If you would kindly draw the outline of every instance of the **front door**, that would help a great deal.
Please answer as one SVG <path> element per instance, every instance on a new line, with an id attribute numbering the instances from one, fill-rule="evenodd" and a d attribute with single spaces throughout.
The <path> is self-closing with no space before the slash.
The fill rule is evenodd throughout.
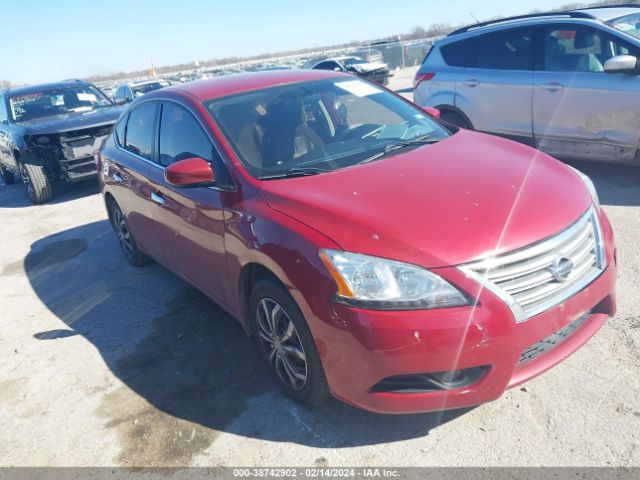
<path id="1" fill-rule="evenodd" d="M 152 169 L 150 176 L 152 191 L 152 214 L 167 253 L 167 263 L 170 268 L 206 293 L 223 306 L 230 290 L 237 287 L 229 284 L 225 256 L 224 233 L 225 221 L 223 203 L 225 191 L 214 187 L 174 187 L 164 180 L 164 168 L 177 161 L 197 157 L 202 158 L 213 164 L 215 152 L 213 144 L 197 119 L 184 106 L 171 102 L 164 102 L 161 109 L 159 127 L 158 154 L 156 158 L 160 168 Z M 218 164 L 213 171 L 220 171 Z"/>
<path id="2" fill-rule="evenodd" d="M 558 157 L 608 161 L 628 162 L 634 160 L 640 139 L 640 76 L 620 73 L 605 73 L 604 65 L 607 60 L 618 55 L 639 55 L 634 46 L 597 28 L 565 24 L 544 28 L 538 62 L 539 70 L 534 73 L 533 120 L 536 145 L 539 149 Z"/>

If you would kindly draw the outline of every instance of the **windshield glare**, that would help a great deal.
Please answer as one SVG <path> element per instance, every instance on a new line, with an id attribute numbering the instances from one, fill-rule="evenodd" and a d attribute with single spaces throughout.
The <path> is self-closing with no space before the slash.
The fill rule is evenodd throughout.
<path id="1" fill-rule="evenodd" d="M 19 122 L 31 120 L 38 118 L 74 112 L 84 112 L 93 110 L 100 107 L 113 105 L 110 100 L 94 87 L 86 85 L 81 85 L 23 94 L 9 97 L 11 115 L 14 121 Z"/>
<path id="2" fill-rule="evenodd" d="M 618 30 L 626 33 L 640 39 L 640 12 L 632 14 L 617 18 L 608 22 L 608 25 Z"/>
<path id="3" fill-rule="evenodd" d="M 237 154 L 242 164 L 252 176 L 263 179 L 284 176 L 293 169 L 315 168 L 330 171 L 352 166 L 378 153 L 383 152 L 390 146 L 416 139 L 435 141 L 448 137 L 450 133 L 420 110 L 392 94 L 370 83 L 355 79 L 335 78 L 274 87 L 205 102 L 206 107 Z"/>

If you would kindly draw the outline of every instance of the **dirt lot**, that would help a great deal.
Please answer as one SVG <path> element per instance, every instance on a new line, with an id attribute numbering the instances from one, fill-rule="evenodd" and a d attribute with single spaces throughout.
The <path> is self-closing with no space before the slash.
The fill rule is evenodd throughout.
<path id="1" fill-rule="evenodd" d="M 321 466 L 500 465 L 611 465 L 640 466 L 640 286 L 640 170 L 613 166 L 575 163 L 594 180 L 617 234 L 619 254 L 619 311 L 589 343 L 560 366 L 493 403 L 465 411 L 406 416 L 383 416 L 362 412 L 335 401 L 313 410 L 301 408 L 283 396 L 271 380 L 239 325 L 198 292 L 157 264 L 139 270 L 129 266 L 120 253 L 94 182 L 59 188 L 53 204 L 30 206 L 21 186 L 0 186 L 0 460 L 1 466 L 54 465 L 76 466 L 93 465 Z"/>

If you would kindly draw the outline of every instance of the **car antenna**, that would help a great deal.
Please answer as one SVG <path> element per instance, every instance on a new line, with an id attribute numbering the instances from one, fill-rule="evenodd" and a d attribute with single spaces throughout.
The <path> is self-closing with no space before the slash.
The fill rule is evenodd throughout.
<path id="1" fill-rule="evenodd" d="M 481 24 L 480 23 L 476 17 L 475 17 L 471 11 L 468 11 L 468 12 L 472 18 L 476 21 L 477 24 Z"/>

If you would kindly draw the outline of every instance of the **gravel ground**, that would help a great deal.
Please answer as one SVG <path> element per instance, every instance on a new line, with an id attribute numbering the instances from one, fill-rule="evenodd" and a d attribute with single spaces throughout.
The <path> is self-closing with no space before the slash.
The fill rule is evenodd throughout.
<path id="1" fill-rule="evenodd" d="M 61 187 L 51 205 L 30 206 L 21 186 L 0 186 L 0 366 L 0 466 L 181 466 L 185 465 L 228 466 L 605 466 L 640 466 L 640 315 L 639 311 L 640 257 L 637 240 L 640 229 L 640 169 L 582 163 L 573 164 L 593 178 L 616 231 L 619 253 L 618 312 L 589 343 L 559 366 L 492 403 L 464 411 L 405 416 L 383 416 L 360 411 L 335 401 L 313 410 L 302 408 L 285 398 L 274 385 L 239 325 L 193 288 L 157 264 L 139 270 L 129 266 L 120 253 L 94 182 Z"/>

